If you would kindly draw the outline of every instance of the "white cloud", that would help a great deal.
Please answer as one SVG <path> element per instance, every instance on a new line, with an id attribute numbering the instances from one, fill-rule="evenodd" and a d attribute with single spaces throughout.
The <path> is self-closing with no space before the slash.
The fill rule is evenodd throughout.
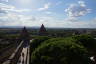
<path id="1" fill-rule="evenodd" d="M 89 13 L 89 9 L 86 8 L 86 5 L 83 5 L 86 3 L 82 2 L 78 2 L 78 6 L 77 4 L 72 5 L 74 4 L 70 5 L 70 7 L 66 9 L 66 11 L 68 14 L 68 18 L 67 18 L 64 20 L 57 20 L 57 18 L 48 16 L 37 17 L 31 16 L 21 15 L 14 12 L 21 12 L 19 13 L 23 12 L 30 11 L 29 9 L 18 9 L 15 7 L 11 5 L 7 5 L 2 3 L 0 3 L 0 13 L 4 13 L 5 15 L 0 16 L 0 26 L 41 26 L 39 25 L 43 24 L 47 27 L 63 27 L 67 28 L 65 27 L 70 28 L 83 28 L 83 27 L 87 28 L 85 27 L 90 28 L 96 27 L 96 19 L 87 21 L 77 21 L 79 20 L 75 17 L 86 15 L 85 14 Z M 45 4 L 43 8 L 42 7 L 40 11 L 47 10 L 50 8 L 51 3 L 47 3 L 48 4 Z M 45 11 L 45 13 L 50 14 L 53 12 L 47 11 Z M 75 21 L 77 22 L 72 22 Z"/>
<path id="2" fill-rule="evenodd" d="M 4 3 L 0 3 L 0 26 L 22 26 L 27 23 L 26 20 L 27 21 L 32 21 L 30 20 L 34 21 L 33 20 L 35 21 L 35 18 L 32 17 L 32 19 L 30 16 L 26 16 L 18 14 L 19 13 L 23 12 L 27 12 L 31 10 L 27 9 L 18 9 L 14 6 L 5 4 Z M 2 14 L 4 15 L 1 15 Z M 25 22 L 26 22 L 26 23 L 25 23 Z"/>
<path id="3" fill-rule="evenodd" d="M 9 5 L 5 5 L 7 4 L 0 3 L 0 9 L 4 10 L 8 10 L 13 9 L 16 7 Z"/>
<path id="4" fill-rule="evenodd" d="M 0 14 L 6 14 L 6 11 L 1 9 L 0 10 Z"/>
<path id="5" fill-rule="evenodd" d="M 79 1 L 77 2 L 81 5 L 79 6 L 86 7 L 85 2 L 83 1 Z"/>
<path id="6" fill-rule="evenodd" d="M 17 14 L 13 13 L 9 13 L 3 16 L 0 16 L 0 26 L 30 26 L 28 27 L 37 26 L 41 26 L 41 24 L 43 24 L 47 27 L 55 27 L 59 28 L 57 27 L 62 28 L 96 28 L 96 18 L 95 18 L 92 20 L 86 21 L 82 21 L 75 19 L 77 18 L 73 18 L 71 17 L 69 21 L 69 18 L 67 18 L 64 20 L 58 20 L 54 17 L 50 16 L 44 16 L 40 17 L 28 16 Z M 75 22 L 71 21 L 73 20 L 77 21 Z"/>
<path id="7" fill-rule="evenodd" d="M 67 20 L 69 21 L 65 20 L 60 21 L 52 22 L 51 22 L 47 24 L 51 26 L 48 27 L 52 27 L 63 28 L 96 28 L 96 21 L 94 22 L 93 20 L 85 21 L 79 21 L 75 22 L 71 21 Z M 46 26 L 47 26 L 47 25 L 46 24 Z"/>
<path id="8" fill-rule="evenodd" d="M 23 4 L 27 4 L 30 3 L 31 0 L 20 0 L 19 2 Z"/>
<path id="9" fill-rule="evenodd" d="M 62 1 L 60 1 L 55 4 L 58 5 L 62 3 Z"/>
<path id="10" fill-rule="evenodd" d="M 76 21 L 77 23 L 78 19 L 74 17 L 69 17 L 65 19 L 65 21 L 69 21 L 74 22 Z"/>
<path id="11" fill-rule="evenodd" d="M 48 3 L 43 6 L 45 7 L 39 8 L 38 7 L 38 11 L 42 11 L 46 10 L 50 8 L 51 3 Z"/>
<path id="12" fill-rule="evenodd" d="M 35 17 L 22 15 L 14 13 L 9 13 L 3 16 L 0 16 L 0 26 L 30 26 L 32 24 L 29 24 L 35 21 Z"/>
<path id="13" fill-rule="evenodd" d="M 65 11 L 69 17 L 78 17 L 83 16 L 89 13 L 90 13 L 91 9 L 88 9 L 86 6 L 84 1 L 78 1 L 78 4 L 70 4 L 70 6 L 66 9 L 65 10 Z"/>
<path id="14" fill-rule="evenodd" d="M 10 0 L 0 0 L 2 2 L 8 2 Z"/>
<path id="15" fill-rule="evenodd" d="M 22 7 L 22 5 L 25 6 L 31 4 L 33 0 L 15 0 L 16 2 L 17 3 L 21 5 Z"/>
<path id="16" fill-rule="evenodd" d="M 52 14 L 52 12 L 48 11 L 44 12 L 47 14 Z"/>
<path id="17" fill-rule="evenodd" d="M 0 4 L 0 13 L 2 13 L 7 12 L 5 13 L 10 12 L 29 12 L 31 10 L 29 9 L 18 9 L 14 6 L 1 3 Z"/>
<path id="18" fill-rule="evenodd" d="M 9 9 L 9 11 L 17 12 L 21 12 L 19 13 L 24 12 L 29 12 L 31 10 L 29 9 L 19 9 L 13 8 L 15 9 Z M 7 10 L 8 10 L 8 9 L 7 8 Z"/>

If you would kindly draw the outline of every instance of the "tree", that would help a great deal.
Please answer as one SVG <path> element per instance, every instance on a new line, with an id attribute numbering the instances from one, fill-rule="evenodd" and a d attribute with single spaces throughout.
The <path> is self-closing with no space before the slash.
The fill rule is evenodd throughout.
<path id="1" fill-rule="evenodd" d="M 87 56 L 87 52 L 86 49 L 82 46 L 78 44 L 74 43 L 74 41 L 71 41 L 73 40 L 66 38 L 68 39 L 50 39 L 44 42 L 42 45 L 35 49 L 35 50 L 32 54 L 31 58 L 32 58 L 31 64 L 92 64 L 90 59 L 88 55 Z"/>
<path id="2" fill-rule="evenodd" d="M 75 36 L 73 38 L 75 40 L 76 43 L 85 47 L 90 55 L 90 56 L 93 56 L 96 57 L 96 40 L 91 35 L 78 35 L 78 36 Z M 96 60 L 96 59 L 95 59 Z M 96 62 L 96 61 L 95 62 Z"/>
<path id="3" fill-rule="evenodd" d="M 94 53 L 96 50 L 96 41 L 92 36 L 88 35 L 77 35 L 79 36 L 74 36 L 73 38 L 77 44 L 83 45 L 90 53 Z"/>
<path id="4" fill-rule="evenodd" d="M 44 41 L 49 39 L 49 37 L 43 36 L 41 37 L 37 37 L 32 41 L 30 45 L 32 53 L 35 49 L 36 48 L 43 42 L 44 42 Z"/>

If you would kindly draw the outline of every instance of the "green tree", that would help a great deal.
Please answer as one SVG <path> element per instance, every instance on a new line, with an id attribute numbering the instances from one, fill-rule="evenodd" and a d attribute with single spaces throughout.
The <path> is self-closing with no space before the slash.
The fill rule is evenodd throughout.
<path id="1" fill-rule="evenodd" d="M 77 44 L 82 45 L 85 47 L 90 55 L 91 56 L 92 56 L 96 57 L 96 40 L 94 39 L 95 38 L 90 35 L 77 35 L 79 36 L 74 36 L 73 38 Z M 96 58 L 94 59 L 96 60 Z M 96 62 L 96 61 L 95 61 L 95 62 Z"/>
<path id="2" fill-rule="evenodd" d="M 36 48 L 44 41 L 49 39 L 49 37 L 43 36 L 42 37 L 38 37 L 33 40 L 30 45 L 30 48 L 32 52 L 36 49 L 34 48 Z"/>
<path id="3" fill-rule="evenodd" d="M 88 35 L 77 35 L 79 36 L 74 36 L 73 38 L 77 44 L 83 45 L 90 53 L 94 54 L 94 53 L 96 50 L 96 41 L 92 36 Z"/>
<path id="4" fill-rule="evenodd" d="M 88 55 L 87 56 L 87 52 L 86 49 L 82 46 L 78 44 L 74 43 L 74 41 L 73 41 L 69 38 L 70 39 L 66 38 L 68 39 L 50 39 L 44 42 L 42 45 L 35 49 L 35 50 L 32 54 L 31 58 L 32 58 L 31 64 L 92 64 L 90 59 Z"/>

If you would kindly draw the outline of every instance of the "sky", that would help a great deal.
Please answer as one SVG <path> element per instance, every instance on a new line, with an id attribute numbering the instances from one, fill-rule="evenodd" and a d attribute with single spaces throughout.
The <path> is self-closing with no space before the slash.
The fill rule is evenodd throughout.
<path id="1" fill-rule="evenodd" d="M 36 26 L 38 27 L 42 25 L 40 24 L 44 24 L 46 27 L 59 28 L 96 28 L 96 0 L 0 0 L 0 26 L 21 26 L 32 27 Z"/>

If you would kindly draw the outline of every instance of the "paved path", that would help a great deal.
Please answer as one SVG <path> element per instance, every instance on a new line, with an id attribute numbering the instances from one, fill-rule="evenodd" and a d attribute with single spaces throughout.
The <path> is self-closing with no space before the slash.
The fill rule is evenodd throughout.
<path id="1" fill-rule="evenodd" d="M 29 46 L 28 46 L 24 48 L 23 49 L 21 55 L 17 64 L 26 64 L 26 63 L 28 52 L 27 53 L 28 49 Z"/>
<path id="2" fill-rule="evenodd" d="M 29 64 L 29 53 L 30 49 L 29 51 L 29 45 L 27 43 L 26 45 L 23 49 L 21 55 L 17 64 Z M 30 40 L 31 43 L 33 40 Z"/>

